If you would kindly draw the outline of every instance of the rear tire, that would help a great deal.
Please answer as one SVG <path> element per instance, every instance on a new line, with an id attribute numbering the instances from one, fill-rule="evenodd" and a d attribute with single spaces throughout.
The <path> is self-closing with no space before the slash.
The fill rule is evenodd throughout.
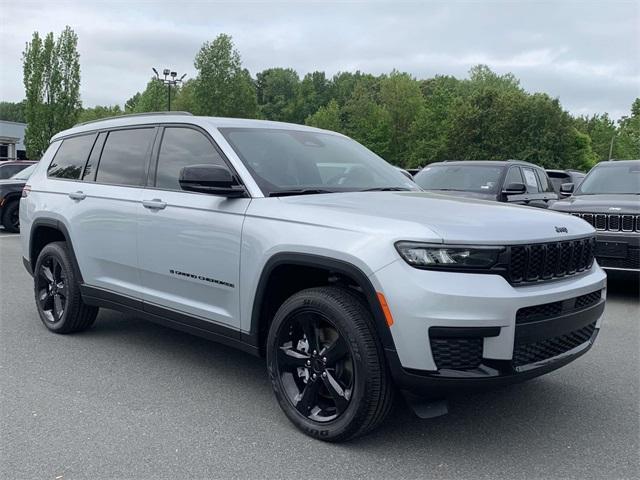
<path id="1" fill-rule="evenodd" d="M 50 331 L 61 334 L 77 332 L 87 329 L 94 323 L 98 312 L 98 308 L 84 304 L 81 296 L 78 279 L 65 242 L 53 242 L 45 246 L 39 254 L 34 271 L 34 294 L 39 315 L 43 323 Z"/>
<path id="2" fill-rule="evenodd" d="M 365 434 L 377 427 L 390 411 L 394 396 L 394 389 L 385 363 L 383 349 L 376 335 L 372 316 L 364 302 L 355 294 L 344 288 L 334 287 L 321 287 L 304 290 L 293 295 L 279 308 L 270 327 L 267 343 L 267 360 L 270 379 L 277 399 L 286 416 L 301 430 L 308 435 L 329 442 L 345 441 Z"/>
<path id="3" fill-rule="evenodd" d="M 14 200 L 9 202 L 5 207 L 2 217 L 2 224 L 5 230 L 6 231 L 12 233 L 19 233 L 20 229 L 19 220 L 19 201 Z"/>

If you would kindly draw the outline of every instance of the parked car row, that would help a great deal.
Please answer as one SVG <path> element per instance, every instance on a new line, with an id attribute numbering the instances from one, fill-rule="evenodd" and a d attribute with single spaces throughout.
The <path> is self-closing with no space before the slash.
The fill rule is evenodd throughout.
<path id="1" fill-rule="evenodd" d="M 24 188 L 20 211 L 22 252 L 25 268 L 33 275 L 35 307 L 44 326 L 56 334 L 90 329 L 100 308 L 118 309 L 265 357 L 273 392 L 285 415 L 304 433 L 326 441 L 344 441 L 374 430 L 389 413 L 396 389 L 406 393 L 417 414 L 429 417 L 447 412 L 440 403 L 424 404 L 426 397 L 439 399 L 451 391 L 502 385 L 536 377 L 561 367 L 589 351 L 598 334 L 606 297 L 606 275 L 594 260 L 594 228 L 574 216 L 506 203 L 547 206 L 553 193 L 544 170 L 524 162 L 496 162 L 479 165 L 443 163 L 418 174 L 433 193 L 426 192 L 399 171 L 356 142 L 335 133 L 304 126 L 252 120 L 199 117 L 172 113 L 126 116 L 82 124 L 56 135 Z M 468 199 L 450 194 L 469 188 L 476 191 Z M 475 200 L 485 194 L 507 203 Z"/>

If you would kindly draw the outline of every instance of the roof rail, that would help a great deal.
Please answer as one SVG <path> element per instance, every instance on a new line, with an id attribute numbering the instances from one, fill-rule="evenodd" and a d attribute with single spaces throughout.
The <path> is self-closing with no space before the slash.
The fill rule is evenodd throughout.
<path id="1" fill-rule="evenodd" d="M 75 127 L 90 124 L 107 120 L 117 119 L 121 118 L 140 117 L 155 115 L 176 115 L 193 116 L 193 114 L 189 112 L 181 111 L 163 111 L 161 112 L 148 112 L 142 113 L 126 114 L 101 118 L 78 123 L 73 126 Z"/>

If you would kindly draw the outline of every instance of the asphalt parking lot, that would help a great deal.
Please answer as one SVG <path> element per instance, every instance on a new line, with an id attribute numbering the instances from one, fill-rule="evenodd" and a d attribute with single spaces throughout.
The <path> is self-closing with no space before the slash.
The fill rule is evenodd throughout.
<path id="1" fill-rule="evenodd" d="M 638 478 L 640 442 L 640 316 L 637 279 L 626 274 L 609 277 L 609 296 L 603 328 L 592 351 L 563 369 L 524 384 L 450 400 L 450 415 L 430 420 L 418 420 L 400 401 L 381 429 L 349 444 L 333 445 L 313 440 L 296 431 L 279 409 L 270 390 L 263 361 L 226 347 L 111 311 L 102 310 L 93 329 L 81 334 L 63 336 L 51 334 L 40 323 L 33 303 L 31 279 L 22 266 L 18 236 L 0 233 L 0 478 L 12 479 L 299 478 L 498 478 L 519 479 L 556 478 Z"/>

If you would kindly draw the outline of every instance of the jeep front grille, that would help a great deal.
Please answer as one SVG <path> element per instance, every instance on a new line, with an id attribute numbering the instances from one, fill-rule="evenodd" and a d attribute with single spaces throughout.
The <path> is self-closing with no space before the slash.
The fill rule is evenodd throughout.
<path id="1" fill-rule="evenodd" d="M 640 215 L 620 214 L 606 214 L 584 213 L 572 213 L 572 215 L 581 218 L 591 224 L 597 231 L 628 232 L 640 232 Z"/>
<path id="2" fill-rule="evenodd" d="M 510 247 L 510 258 L 507 275 L 510 283 L 515 284 L 543 281 L 573 275 L 591 268 L 594 258 L 595 239 L 591 237 L 577 240 Z"/>

